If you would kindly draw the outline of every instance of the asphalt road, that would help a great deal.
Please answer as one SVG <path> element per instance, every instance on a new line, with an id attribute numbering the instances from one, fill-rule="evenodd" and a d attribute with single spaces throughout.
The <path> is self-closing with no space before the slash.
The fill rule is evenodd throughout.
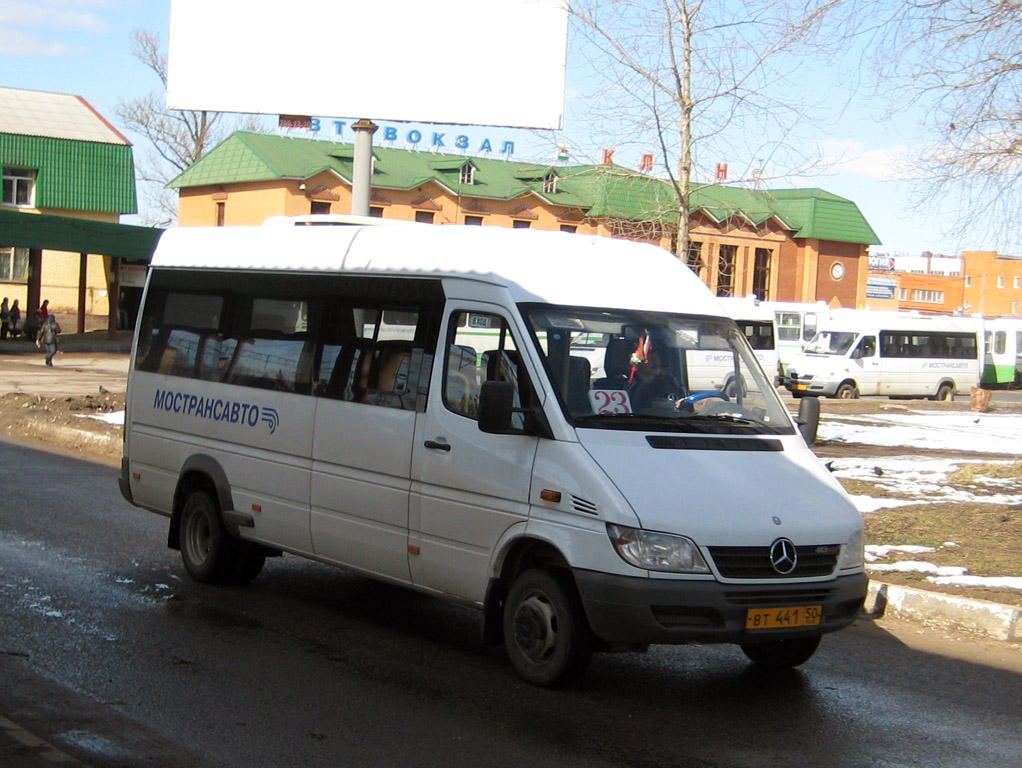
<path id="1" fill-rule="evenodd" d="M 291 557 L 273 561 L 251 585 L 212 587 L 188 582 L 176 552 L 165 549 L 166 520 L 124 503 L 111 468 L 0 442 L 0 715 L 91 766 L 246 766 L 444 766 L 615 767 L 904 766 L 989 768 L 1022 764 L 1022 666 L 1017 652 L 868 620 L 825 639 L 818 654 L 802 670 L 770 675 L 752 671 L 737 648 L 657 647 L 647 654 L 599 656 L 582 682 L 566 690 L 537 690 L 516 678 L 501 650 L 480 645 L 478 615 L 472 611 Z"/>

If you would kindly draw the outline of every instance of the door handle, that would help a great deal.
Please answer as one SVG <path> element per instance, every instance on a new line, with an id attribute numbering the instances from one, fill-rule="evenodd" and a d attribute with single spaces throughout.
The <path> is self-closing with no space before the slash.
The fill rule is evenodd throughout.
<path id="1" fill-rule="evenodd" d="M 436 441 L 432 440 L 426 440 L 424 444 L 426 448 L 432 449 L 436 449 L 449 452 L 451 449 L 450 443 Z"/>

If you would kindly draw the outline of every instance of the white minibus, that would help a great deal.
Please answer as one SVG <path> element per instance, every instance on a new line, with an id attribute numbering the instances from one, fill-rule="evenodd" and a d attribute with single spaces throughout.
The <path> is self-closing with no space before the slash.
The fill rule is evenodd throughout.
<path id="1" fill-rule="evenodd" d="M 808 395 L 849 399 L 865 395 L 884 395 L 892 397 L 926 397 L 936 400 L 950 400 L 959 391 L 967 392 L 979 383 L 981 374 L 981 323 L 978 319 L 946 316 L 923 316 L 905 313 L 863 310 L 834 310 L 826 324 L 787 368 L 785 386 L 796 398 Z"/>
<path id="2" fill-rule="evenodd" d="M 781 375 L 785 375 L 787 367 L 793 359 L 815 335 L 820 327 L 830 316 L 831 308 L 824 302 L 811 303 L 772 301 L 761 301 L 760 306 L 774 312 L 777 343 L 777 350 Z"/>
<path id="3" fill-rule="evenodd" d="M 780 385 L 783 380 L 778 351 L 776 316 L 775 311 L 764 305 L 753 296 L 743 298 L 727 297 L 718 299 L 725 311 L 736 323 L 747 339 L 764 372 Z M 733 395 L 740 382 L 731 375 L 726 378 L 723 389 L 728 395 Z"/>
<path id="4" fill-rule="evenodd" d="M 734 643 L 757 665 L 797 666 L 813 655 L 822 635 L 853 623 L 866 595 L 861 515 L 800 434 L 815 429 L 816 408 L 795 423 L 744 337 L 696 275 L 660 248 L 614 239 L 492 227 L 425 225 L 274 226 L 173 229 L 163 235 L 151 263 L 129 374 L 120 487 L 128 501 L 169 519 L 169 546 L 179 550 L 187 573 L 198 582 L 253 580 L 270 556 L 296 555 L 479 608 L 484 642 L 504 643 L 515 671 L 537 686 L 565 683 L 583 672 L 593 652 L 639 650 L 651 644 Z M 734 395 L 693 387 L 687 366 L 690 351 L 726 348 L 745 383 Z M 601 372 L 578 351 L 580 340 L 606 342 Z"/>

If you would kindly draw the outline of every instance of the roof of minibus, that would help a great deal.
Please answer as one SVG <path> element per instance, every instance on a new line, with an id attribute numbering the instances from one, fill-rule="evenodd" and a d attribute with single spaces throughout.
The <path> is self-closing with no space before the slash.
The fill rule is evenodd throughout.
<path id="1" fill-rule="evenodd" d="M 974 332 L 982 329 L 982 323 L 979 319 L 960 316 L 912 314 L 898 311 L 838 309 L 832 311 L 830 317 L 823 322 L 820 330 L 866 332 L 879 330 L 888 331 L 955 331 Z"/>
<path id="2" fill-rule="evenodd" d="M 294 226 L 277 223 L 260 227 L 185 227 L 168 230 L 162 237 L 150 264 L 155 268 L 170 268 L 391 275 L 456 278 L 478 281 L 507 288 L 513 302 L 531 301 L 580 306 L 625 308 L 721 316 L 724 312 L 708 288 L 678 258 L 655 246 L 608 238 L 538 230 L 448 225 L 400 224 L 389 226 Z"/>

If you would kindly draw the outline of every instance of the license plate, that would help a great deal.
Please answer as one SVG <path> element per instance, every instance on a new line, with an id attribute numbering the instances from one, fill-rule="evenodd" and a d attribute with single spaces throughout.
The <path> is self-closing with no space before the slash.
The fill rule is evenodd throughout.
<path id="1" fill-rule="evenodd" d="M 786 607 L 763 609 L 748 609 L 746 623 L 746 629 L 776 629 L 819 625 L 822 617 L 822 607 L 818 605 L 808 606 Z"/>

